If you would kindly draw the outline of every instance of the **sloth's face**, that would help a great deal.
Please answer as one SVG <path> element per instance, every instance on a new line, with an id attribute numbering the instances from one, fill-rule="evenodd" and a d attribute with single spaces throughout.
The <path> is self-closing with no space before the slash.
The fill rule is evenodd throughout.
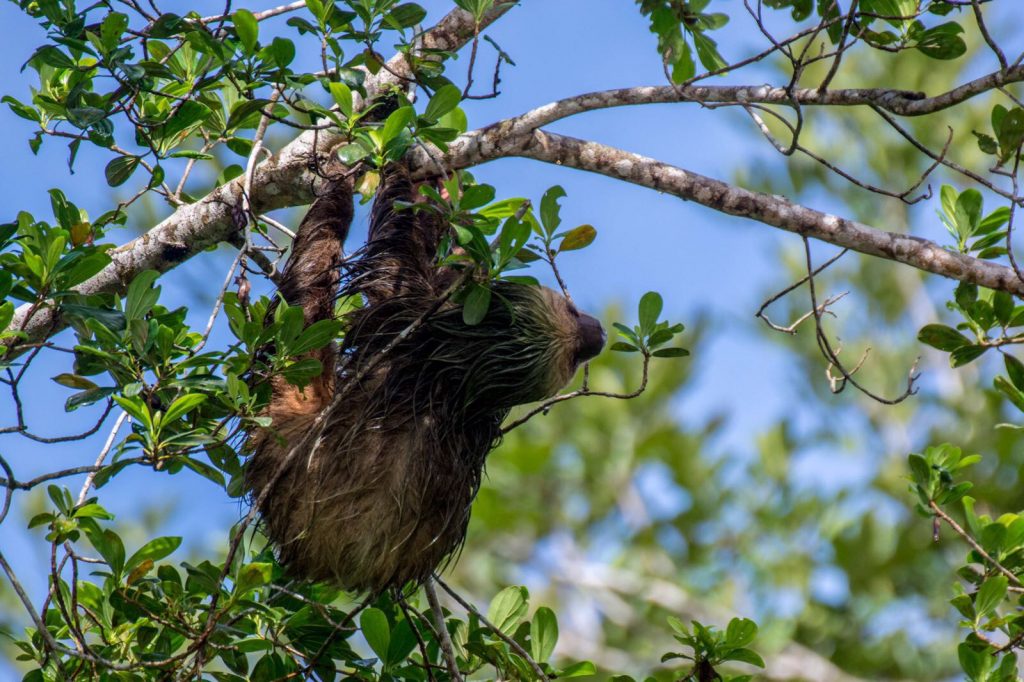
<path id="1" fill-rule="evenodd" d="M 432 319 L 423 337 L 411 343 L 410 351 L 423 359 L 417 363 L 419 377 L 430 377 L 429 381 L 417 381 L 417 387 L 433 386 L 432 397 L 438 389 L 449 396 L 460 395 L 462 404 L 484 410 L 503 409 L 548 398 L 554 395 L 571 380 L 580 365 L 596 356 L 604 346 L 606 335 L 598 319 L 579 311 L 564 295 L 547 288 L 500 281 L 494 285 L 489 312 L 477 325 L 465 325 L 460 306 L 451 306 Z"/>
<path id="2" fill-rule="evenodd" d="M 540 355 L 545 365 L 543 375 L 546 380 L 539 382 L 532 400 L 540 400 L 555 394 L 570 381 L 581 364 L 597 356 L 603 348 L 606 340 L 606 333 L 599 320 L 578 310 L 573 303 L 560 293 L 548 288 L 538 288 L 538 311 L 548 324 L 542 326 L 547 330 L 547 343 L 542 343 L 546 351 Z"/>
<path id="3" fill-rule="evenodd" d="M 588 314 L 579 311 L 574 304 L 561 294 L 551 289 L 545 287 L 541 289 L 543 301 L 553 314 L 553 327 L 560 331 L 555 335 L 562 346 L 561 351 L 568 370 L 571 374 L 583 363 L 597 356 L 603 348 L 606 340 L 606 333 L 599 320 Z"/>

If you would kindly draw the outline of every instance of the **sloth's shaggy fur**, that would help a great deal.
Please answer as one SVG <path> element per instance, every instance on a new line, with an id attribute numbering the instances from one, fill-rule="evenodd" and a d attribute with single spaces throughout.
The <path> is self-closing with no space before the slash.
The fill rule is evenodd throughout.
<path id="1" fill-rule="evenodd" d="M 332 316 L 336 295 L 360 297 L 365 305 L 345 315 L 345 336 L 340 348 L 330 347 L 314 354 L 325 365 L 322 375 L 302 390 L 275 378 L 269 411 L 273 426 L 251 435 L 247 482 L 251 498 L 257 500 L 267 485 L 273 485 L 259 507 L 265 530 L 276 546 L 281 562 L 297 577 L 327 581 L 347 589 L 374 592 L 424 580 L 462 544 L 487 454 L 500 441 L 500 425 L 511 407 L 549 397 L 570 380 L 580 363 L 599 353 L 605 334 L 596 319 L 578 312 L 567 298 L 547 288 L 502 282 L 493 286 L 492 304 L 481 324 L 465 325 L 460 305 L 443 298 L 458 274 L 436 265 L 438 245 L 447 227 L 430 211 L 394 207 L 414 200 L 414 188 L 401 166 L 386 169 L 372 212 L 368 245 L 345 263 L 340 252 L 352 218 L 352 189 L 337 183 L 313 204 L 300 227 L 279 290 L 290 305 L 303 305 L 307 324 Z M 326 416 L 320 446 L 313 451 L 288 453 L 309 434 L 317 417 L 340 391 L 339 402 Z"/>

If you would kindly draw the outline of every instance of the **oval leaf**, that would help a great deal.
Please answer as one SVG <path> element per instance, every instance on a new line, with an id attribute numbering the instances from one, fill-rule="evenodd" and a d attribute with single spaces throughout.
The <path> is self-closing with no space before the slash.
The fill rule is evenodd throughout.
<path id="1" fill-rule="evenodd" d="M 512 633 L 526 612 L 528 607 L 527 599 L 529 594 L 524 586 L 511 586 L 504 589 L 495 596 L 488 609 L 488 620 L 506 634 Z"/>
<path id="2" fill-rule="evenodd" d="M 368 644 L 381 661 L 386 661 L 390 642 L 390 629 L 386 615 L 380 610 L 372 607 L 364 610 L 360 617 L 360 625 L 362 633 Z"/>
<path id="3" fill-rule="evenodd" d="M 642 331 L 646 334 L 650 333 L 655 326 L 663 308 L 663 301 L 661 296 L 656 292 L 651 291 L 644 294 L 641 299 L 639 305 L 639 323 Z"/>
<path id="4" fill-rule="evenodd" d="M 531 654 L 535 661 L 544 662 L 549 659 L 554 650 L 559 634 L 556 614 L 549 607 L 539 607 L 534 615 L 530 633 Z"/>
<path id="5" fill-rule="evenodd" d="M 128 180 L 140 163 L 140 157 L 134 156 L 119 156 L 108 163 L 105 169 L 105 174 L 106 180 L 109 186 L 114 187 L 121 185 Z"/>
<path id="6" fill-rule="evenodd" d="M 425 109 L 423 116 L 432 121 L 436 121 L 457 106 L 461 100 L 462 96 L 461 92 L 458 87 L 452 84 L 447 84 L 437 90 Z"/>
<path id="7" fill-rule="evenodd" d="M 593 242 L 596 237 L 596 229 L 588 223 L 577 227 L 566 233 L 559 246 L 558 252 L 578 250 L 584 248 Z"/>

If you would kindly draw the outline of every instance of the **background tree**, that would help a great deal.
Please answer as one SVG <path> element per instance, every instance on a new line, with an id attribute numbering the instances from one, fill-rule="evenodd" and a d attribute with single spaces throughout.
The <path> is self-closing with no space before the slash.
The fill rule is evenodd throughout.
<path id="1" fill-rule="evenodd" d="M 26 64 L 40 82 L 5 99 L 13 113 L 32 123 L 31 151 L 97 173 L 122 194 L 114 201 L 65 188 L 0 232 L 8 424 L 0 452 L 7 490 L 0 528 L 12 651 L 35 677 L 407 677 L 572 675 L 614 671 L 700 679 L 752 670 L 750 615 L 761 623 L 768 679 L 941 678 L 961 668 L 970 679 L 1014 679 L 1022 531 L 1018 518 L 1016 430 L 995 427 L 1024 409 L 1024 369 L 1014 357 L 1024 280 L 1010 257 L 1024 114 L 1017 97 L 1023 74 L 1010 2 L 886 0 L 842 2 L 643 2 L 619 9 L 482 2 L 410 4 L 365 0 L 169 14 L 150 4 L 18 3 L 48 34 Z M 446 656 L 422 598 L 364 604 L 320 587 L 287 583 L 236 504 L 212 543 L 180 541 L 202 528 L 141 511 L 155 489 L 175 485 L 201 515 L 239 493 L 238 430 L 259 420 L 262 393 L 241 380 L 251 372 L 311 372 L 284 351 L 260 364 L 251 352 L 263 334 L 285 349 L 316 342 L 283 325 L 253 325 L 294 220 L 271 211 L 308 203 L 320 186 L 319 165 L 332 156 L 349 164 L 369 197 L 377 168 L 402 157 L 422 178 L 472 167 L 506 194 L 530 197 L 539 255 L 585 245 L 601 232 L 588 251 L 556 258 L 576 297 L 597 302 L 621 286 L 635 306 L 645 287 L 622 281 L 661 276 L 671 318 L 708 316 L 685 341 L 712 377 L 693 380 L 687 360 L 647 360 L 661 297 L 645 296 L 636 315 L 607 314 L 640 323 L 639 354 L 607 354 L 590 366 L 589 388 L 627 395 L 650 376 L 636 400 L 572 399 L 516 428 L 492 459 L 465 553 L 448 582 L 485 603 L 487 621 L 451 599 L 452 656 Z M 779 257 L 757 228 L 727 242 L 700 234 L 712 212 L 686 214 L 701 227 L 677 233 L 679 207 L 640 193 L 558 173 L 536 178 L 538 161 L 595 172 L 791 232 Z M 484 238 L 523 201 L 494 202 L 495 192 L 461 174 L 452 199 L 461 240 Z M 731 312 L 755 313 L 762 292 L 780 354 L 729 321 Z M 915 382 L 916 335 L 950 356 L 956 373 L 932 369 Z M 985 453 L 968 498 L 957 448 Z M 364 114 L 386 93 L 400 105 L 381 125 Z M 130 223 L 146 234 L 112 250 L 107 231 Z M 676 634 L 695 661 L 656 663 Z M 183 284 L 156 282 L 158 274 L 188 261 Z M 32 530 L 23 534 L 8 509 L 19 498 Z M 593 50 L 566 42 L 583 32 L 604 37 Z M 532 160 L 507 169 L 475 166 L 510 156 Z M 715 415 L 716 394 L 734 409 L 732 424 Z M 682 169 L 695 167 L 737 179 L 733 185 Z M 649 31 L 648 43 L 631 52 L 631 31 Z M 723 278 L 711 264 L 749 263 Z M 684 624 L 692 618 L 719 625 L 723 634 Z M 618 71 L 591 68 L 603 52 Z M 657 160 L 603 144 L 650 150 Z M 842 255 L 822 242 L 871 256 Z M 63 394 L 42 386 L 55 376 Z"/>

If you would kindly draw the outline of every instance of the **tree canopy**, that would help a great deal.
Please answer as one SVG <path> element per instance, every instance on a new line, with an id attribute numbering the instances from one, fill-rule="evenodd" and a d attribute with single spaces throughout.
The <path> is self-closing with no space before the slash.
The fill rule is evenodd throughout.
<path id="1" fill-rule="evenodd" d="M 1012 0 L 643 0 L 613 8 L 578 2 L 306 0 L 275 6 L 162 7 L 157 1 L 18 0 L 4 12 L 21 27 L 4 60 L 22 69 L 1 98 L 9 110 L 8 222 L 0 226 L 0 603 L 6 670 L 30 680 L 97 679 L 532 679 L 595 676 L 605 679 L 768 680 L 945 679 L 1014 682 L 1024 641 L 1024 535 L 1020 435 L 1024 405 L 1024 277 L 1013 245 L 1024 129 L 1024 52 Z M 466 276 L 455 295 L 468 325 L 486 314 L 495 281 L 545 282 L 603 310 L 615 338 L 563 394 L 511 414 L 474 507 L 469 539 L 457 561 L 425 586 L 372 598 L 287 578 L 243 494 L 246 432 L 265 426 L 269 376 L 303 385 L 323 369 L 304 353 L 337 341 L 343 326 L 332 321 L 304 327 L 301 311 L 282 304 L 267 315 L 298 216 L 339 165 L 367 204 L 386 165 L 404 163 L 442 210 Z"/>

